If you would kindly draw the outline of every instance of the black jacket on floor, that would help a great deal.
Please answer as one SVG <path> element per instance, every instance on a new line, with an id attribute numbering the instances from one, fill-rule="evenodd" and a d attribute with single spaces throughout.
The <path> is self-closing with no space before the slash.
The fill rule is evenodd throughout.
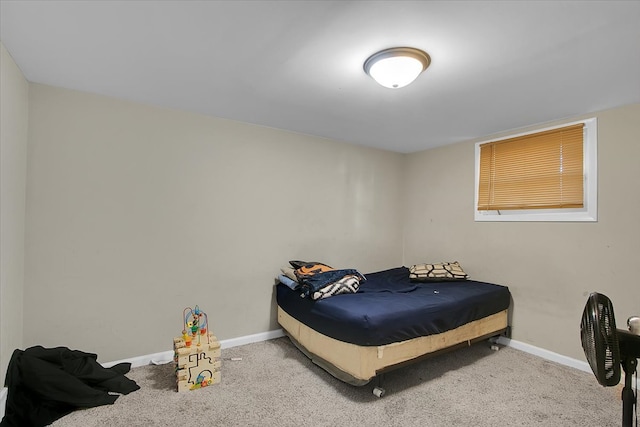
<path id="1" fill-rule="evenodd" d="M 119 396 L 111 393 L 127 394 L 139 389 L 138 385 L 124 375 L 130 370 L 131 363 L 122 363 L 109 368 L 102 367 L 97 361 L 97 355 L 61 347 L 47 349 L 41 346 L 35 346 L 24 350 L 15 350 L 9 364 L 5 382 L 8 392 L 4 417 L 0 423 L 0 427 L 31 427 L 45 426 L 77 409 L 97 406 L 114 403 Z"/>

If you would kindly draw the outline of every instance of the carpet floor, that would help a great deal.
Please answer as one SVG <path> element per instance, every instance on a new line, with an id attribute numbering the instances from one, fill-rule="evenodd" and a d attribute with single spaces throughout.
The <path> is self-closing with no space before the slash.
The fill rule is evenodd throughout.
<path id="1" fill-rule="evenodd" d="M 56 421 L 53 426 L 76 427 L 109 426 L 173 426 L 190 425 L 213 426 L 438 426 L 559 426 L 604 427 L 621 425 L 622 403 L 620 399 L 621 385 L 609 388 L 601 387 L 592 374 L 557 364 L 508 347 L 493 352 L 485 342 L 440 355 L 386 374 L 383 383 L 386 393 L 381 399 L 372 394 L 373 385 L 355 387 L 341 382 L 312 363 L 287 337 L 222 350 L 222 383 L 181 394 L 175 391 L 174 364 L 144 366 L 133 369 L 126 375 L 137 382 L 142 389 L 121 397 L 112 405 L 76 411 Z M 243 358 L 232 362 L 230 358 Z"/>

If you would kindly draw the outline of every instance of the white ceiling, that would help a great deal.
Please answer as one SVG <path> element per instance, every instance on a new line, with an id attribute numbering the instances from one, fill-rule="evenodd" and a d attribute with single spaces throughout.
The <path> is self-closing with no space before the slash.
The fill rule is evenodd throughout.
<path id="1" fill-rule="evenodd" d="M 640 1 L 224 1 L 0 1 L 0 39 L 29 81 L 300 132 L 400 152 L 412 152 L 543 122 L 640 102 Z M 393 46 L 414 46 L 430 53 L 432 64 L 412 85 L 396 90 L 380 87 L 363 72 L 363 63 L 373 52 Z"/>

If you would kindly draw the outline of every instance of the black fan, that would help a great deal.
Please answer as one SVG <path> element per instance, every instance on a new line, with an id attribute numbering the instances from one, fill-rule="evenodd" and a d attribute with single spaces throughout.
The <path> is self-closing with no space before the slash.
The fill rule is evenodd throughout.
<path id="1" fill-rule="evenodd" d="M 616 329 L 615 318 L 612 303 L 607 296 L 597 293 L 592 293 L 589 297 L 583 312 L 581 324 L 581 336 L 582 346 L 589 364 L 599 383 L 604 386 L 615 386 L 620 382 L 621 372 L 621 365 L 625 373 L 625 384 L 622 394 L 623 408 L 622 423 L 623 427 L 632 427 L 634 410 L 637 405 L 637 397 L 632 388 L 632 376 L 636 372 L 637 360 L 640 356 L 640 337 L 622 329 Z"/>

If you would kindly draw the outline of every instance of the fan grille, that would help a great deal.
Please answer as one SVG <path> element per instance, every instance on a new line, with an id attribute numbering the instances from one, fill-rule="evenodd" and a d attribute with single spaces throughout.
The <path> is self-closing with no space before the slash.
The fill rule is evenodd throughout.
<path id="1" fill-rule="evenodd" d="M 589 364 L 599 383 L 604 386 L 613 386 L 619 383 L 621 375 L 620 362 L 620 353 L 615 318 L 611 301 L 604 294 L 592 293 L 589 298 L 583 312 L 581 324 L 581 336 L 582 346 Z"/>

